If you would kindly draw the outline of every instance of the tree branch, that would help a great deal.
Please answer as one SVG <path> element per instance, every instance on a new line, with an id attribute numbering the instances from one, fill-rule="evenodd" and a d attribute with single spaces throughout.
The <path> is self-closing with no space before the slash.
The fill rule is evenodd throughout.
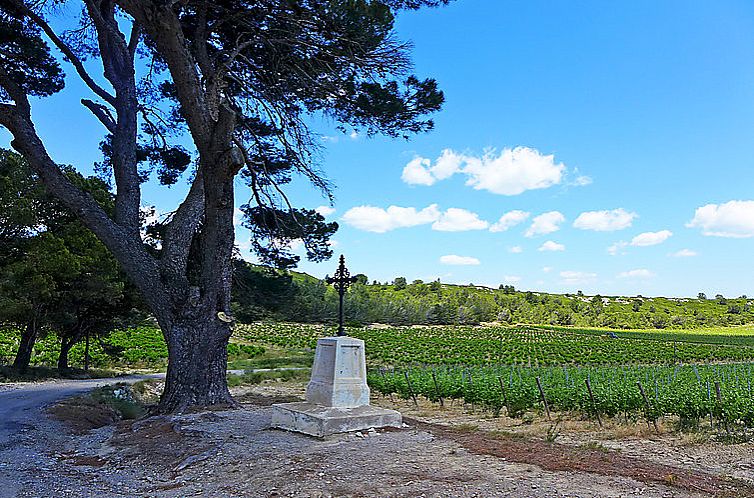
<path id="1" fill-rule="evenodd" d="M 158 47 L 158 51 L 168 66 L 176 91 L 182 114 L 187 123 L 196 145 L 199 149 L 206 149 L 211 136 L 210 118 L 207 114 L 207 109 L 203 87 L 197 64 L 189 48 L 178 19 L 170 4 L 158 5 L 154 2 L 143 0 L 116 0 L 119 6 L 138 22 Z"/>
<path id="2" fill-rule="evenodd" d="M 21 87 L 8 75 L 2 67 L 0 67 L 0 86 L 14 101 L 15 105 L 3 104 L 3 106 L 10 109 L 14 109 L 25 116 L 30 116 L 30 105 L 28 99 L 28 97 Z"/>
<path id="3" fill-rule="evenodd" d="M 133 58 L 115 17 L 115 4 L 109 1 L 85 0 L 87 11 L 96 31 L 105 76 L 116 91 L 115 99 L 112 104 L 117 116 L 112 132 L 112 164 L 117 190 L 115 202 L 115 222 L 138 237 L 140 227 L 139 213 L 141 196 L 136 153 L 138 100 L 136 94 L 135 72 Z"/>
<path id="4" fill-rule="evenodd" d="M 23 155 L 47 189 L 77 215 L 82 221 L 102 242 L 113 254 L 129 277 L 139 289 L 147 302 L 156 313 L 169 307 L 169 298 L 160 284 L 157 262 L 145 249 L 140 237 L 136 237 L 113 222 L 93 197 L 73 184 L 54 161 L 50 158 L 28 115 L 17 112 L 14 105 L 2 104 L 0 108 L 0 124 L 9 130 L 13 136 L 11 146 Z M 169 316 L 169 313 L 162 313 L 162 318 Z"/>
<path id="5" fill-rule="evenodd" d="M 14 2 L 14 6 L 31 19 L 35 24 L 41 28 L 48 37 L 54 44 L 64 55 L 73 66 L 81 78 L 90 89 L 101 98 L 110 104 L 114 104 L 115 97 L 100 86 L 93 80 L 84 67 L 81 61 L 66 43 L 62 41 L 42 17 L 30 9 L 22 2 Z"/>
<path id="6" fill-rule="evenodd" d="M 116 124 L 107 108 L 103 105 L 87 99 L 81 99 L 81 103 L 91 111 L 107 129 L 112 134 L 114 134 L 116 130 Z"/>
<path id="7" fill-rule="evenodd" d="M 197 231 L 204 213 L 204 184 L 201 171 L 197 171 L 195 178 L 185 199 L 174 213 L 171 220 L 167 225 L 162 247 L 162 253 L 160 259 L 160 266 L 164 277 L 169 280 L 169 284 L 183 289 L 189 285 L 186 276 L 186 271 L 191 241 Z"/>
<path id="8" fill-rule="evenodd" d="M 138 46 L 142 31 L 140 26 L 137 22 L 133 22 L 128 44 L 128 50 L 131 57 L 132 63 L 135 58 L 136 51 Z"/>

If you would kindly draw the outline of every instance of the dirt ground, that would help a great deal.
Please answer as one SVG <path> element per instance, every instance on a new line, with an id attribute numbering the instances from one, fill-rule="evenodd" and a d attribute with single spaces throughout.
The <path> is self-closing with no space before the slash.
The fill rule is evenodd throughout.
<path id="1" fill-rule="evenodd" d="M 271 403 L 298 400 L 303 394 L 302 384 L 270 383 L 234 391 L 243 409 L 122 422 L 81 433 L 81 428 L 61 430 L 60 423 L 52 420 L 35 430 L 46 430 L 44 473 L 31 467 L 18 473 L 23 485 L 14 496 L 266 497 L 271 496 L 308 497 L 354 496 L 439 497 L 618 497 L 635 496 L 658 497 L 754 496 L 754 444 L 725 445 L 692 435 L 680 435 L 662 428 L 659 436 L 642 425 L 606 424 L 602 430 L 592 421 L 562 421 L 557 426 L 538 415 L 519 420 L 496 418 L 462 405 L 440 407 L 429 403 L 375 398 L 372 403 L 401 410 L 408 426 L 401 429 L 337 435 L 319 439 L 269 428 Z M 29 435 L 29 444 L 40 436 Z"/>

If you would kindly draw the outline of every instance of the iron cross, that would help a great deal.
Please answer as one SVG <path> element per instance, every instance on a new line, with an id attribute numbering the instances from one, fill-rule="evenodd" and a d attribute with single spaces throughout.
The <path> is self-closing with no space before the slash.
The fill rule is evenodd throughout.
<path id="1" fill-rule="evenodd" d="M 339 266 L 333 277 L 326 277 L 325 281 L 329 284 L 332 284 L 339 294 L 339 319 L 338 336 L 346 336 L 343 324 L 343 307 L 344 295 L 348 287 L 353 283 L 357 281 L 356 277 L 351 277 L 349 272 L 345 265 L 345 259 L 343 255 L 341 255 L 339 261 Z"/>

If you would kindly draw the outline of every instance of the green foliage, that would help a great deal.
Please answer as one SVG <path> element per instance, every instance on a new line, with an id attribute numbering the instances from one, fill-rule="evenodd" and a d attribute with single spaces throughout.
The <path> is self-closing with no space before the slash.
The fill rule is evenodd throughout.
<path id="1" fill-rule="evenodd" d="M 63 89 L 64 83 L 64 75 L 58 63 L 51 55 L 48 47 L 41 35 L 41 30 L 31 22 L 15 18 L 16 10 L 10 2 L 3 2 L 0 6 L 0 46 L 4 48 L 0 53 L 0 66 L 2 70 L 3 83 L 0 87 L 0 98 L 6 101 L 8 96 L 15 97 L 14 93 L 21 92 L 40 97 L 49 96 Z"/>
<path id="2" fill-rule="evenodd" d="M 146 409 L 136 398 L 134 394 L 133 387 L 124 383 L 119 383 L 113 385 L 103 386 L 92 391 L 89 395 L 95 402 L 102 403 L 108 406 L 117 412 L 121 419 L 127 420 L 140 418 L 146 414 Z"/>
<path id="3" fill-rule="evenodd" d="M 652 420 L 665 415 L 678 415 L 682 428 L 692 428 L 709 416 L 733 426 L 754 427 L 754 403 L 752 399 L 751 385 L 754 375 L 754 364 L 720 365 L 610 368 L 558 367 L 536 368 L 510 367 L 414 367 L 407 370 L 413 394 L 434 400 L 441 396 L 446 399 L 462 399 L 494 411 L 504 408 L 509 416 L 520 417 L 527 411 L 541 409 L 541 398 L 535 382 L 540 377 L 550 409 L 608 416 L 642 416 Z M 370 370 L 369 382 L 372 389 L 385 394 L 396 394 L 405 398 L 410 396 L 403 369 L 386 370 Z M 717 381 L 721 386 L 721 401 L 717 402 L 714 385 Z M 648 407 L 638 388 L 637 382 L 641 382 L 648 399 Z M 589 377 L 594 397 L 593 404 L 586 386 Z"/>
<path id="4" fill-rule="evenodd" d="M 229 388 L 242 385 L 251 385 L 258 384 L 267 380 L 288 381 L 293 380 L 301 380 L 308 379 L 311 375 L 310 370 L 282 369 L 274 370 L 258 372 L 247 372 L 241 375 L 229 375 L 227 380 Z"/>
<path id="5" fill-rule="evenodd" d="M 228 355 L 229 359 L 231 360 L 239 358 L 253 358 L 262 354 L 265 352 L 265 348 L 260 346 L 234 343 L 229 343 L 227 347 Z"/>
<path id="6" fill-rule="evenodd" d="M 403 290 L 407 288 L 407 279 L 404 277 L 396 277 L 393 282 L 393 289 L 397 291 L 399 291 Z"/>
<path id="7" fill-rule="evenodd" d="M 114 331 L 105 337 L 92 342 L 90 349 L 90 359 L 92 367 L 101 368 L 126 367 L 162 368 L 167 364 L 168 352 L 161 331 L 155 326 L 139 326 Z M 34 347 L 31 363 L 38 366 L 52 366 L 56 364 L 59 356 L 61 344 L 57 337 L 50 335 L 37 341 Z M 12 329 L 0 329 L 0 364 L 11 361 L 18 344 L 18 333 Z M 230 342 L 228 352 L 230 360 L 246 360 L 260 356 L 266 351 L 262 346 Z M 69 354 L 71 365 L 84 366 L 84 343 L 79 343 L 72 347 Z"/>
<path id="8" fill-rule="evenodd" d="M 511 286 L 502 285 L 500 289 L 443 284 L 439 280 L 427 283 L 418 280 L 408 283 L 405 277 L 397 277 L 390 286 L 376 282 L 366 285 L 366 277 L 350 287 L 345 299 L 345 315 L 347 320 L 360 324 L 381 323 L 396 325 L 428 324 L 435 325 L 472 324 L 492 322 L 620 329 L 689 329 L 716 326 L 727 327 L 754 323 L 754 308 L 747 298 L 727 299 L 725 307 L 711 300 L 657 297 L 653 298 L 604 296 L 564 295 L 517 291 Z M 337 318 L 338 294 L 322 281 L 302 273 L 277 271 L 239 261 L 236 265 L 236 276 L 234 282 L 234 302 L 236 316 L 242 322 L 265 320 L 334 323 Z"/>
<path id="9" fill-rule="evenodd" d="M 117 372 L 107 369 L 90 369 L 86 371 L 82 369 L 69 369 L 63 372 L 55 368 L 41 366 L 31 367 L 22 372 L 11 367 L 0 365 L 0 382 L 31 382 L 52 379 L 67 378 L 78 379 L 110 378 L 117 375 Z"/>
<path id="10" fill-rule="evenodd" d="M 95 338 L 106 334 L 112 329 L 133 321 L 138 314 L 140 303 L 132 286 L 127 283 L 115 260 L 89 229 L 76 219 L 75 215 L 47 193 L 23 159 L 13 152 L 0 150 L 0 206 L 7 208 L 0 217 L 4 225 L 0 232 L 0 323 L 15 325 L 25 333 L 21 342 L 22 350 L 16 365 L 23 369 L 30 349 L 39 334 L 54 333 L 61 338 L 61 367 L 67 367 L 67 350 L 86 335 Z M 113 197 L 105 183 L 95 178 L 85 178 L 69 168 L 63 167 L 68 179 L 94 198 L 107 210 L 112 210 L 114 203 Z"/>

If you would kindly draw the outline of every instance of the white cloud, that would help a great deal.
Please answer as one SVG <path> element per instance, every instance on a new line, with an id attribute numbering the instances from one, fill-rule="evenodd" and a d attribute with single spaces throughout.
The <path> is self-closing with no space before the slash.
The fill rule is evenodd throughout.
<path id="1" fill-rule="evenodd" d="M 525 147 L 517 147 L 513 149 L 504 149 L 497 157 L 492 150 L 480 158 L 466 158 L 466 165 L 463 172 L 469 176 L 467 184 L 478 190 L 487 190 L 493 193 L 505 195 L 516 195 L 528 190 L 545 188 L 560 183 L 565 167 L 562 163 L 555 164 L 553 155 L 542 155 L 537 150 Z"/>
<path id="2" fill-rule="evenodd" d="M 721 204 L 709 204 L 696 209 L 694 217 L 686 226 L 692 228 L 702 228 L 702 235 L 735 238 L 746 238 L 754 236 L 754 201 L 731 201 Z"/>
<path id="3" fill-rule="evenodd" d="M 432 176 L 437 180 L 443 180 L 449 178 L 458 172 L 462 171 L 461 166 L 466 159 L 466 156 L 457 154 L 449 149 L 444 149 L 440 157 L 436 160 L 435 164 L 431 169 Z"/>
<path id="4" fill-rule="evenodd" d="M 520 282 L 522 278 L 519 276 L 506 276 L 508 275 L 504 276 L 504 283 L 511 284 L 515 284 Z"/>
<path id="5" fill-rule="evenodd" d="M 657 245 L 665 241 L 674 234 L 668 230 L 662 230 L 657 232 L 644 232 L 634 237 L 631 241 L 630 245 L 632 246 L 641 247 Z"/>
<path id="6" fill-rule="evenodd" d="M 559 225 L 565 221 L 563 214 L 557 211 L 550 211 L 536 216 L 532 221 L 532 223 L 525 233 L 526 238 L 544 234 L 552 233 L 560 229 Z"/>
<path id="7" fill-rule="evenodd" d="M 432 185 L 436 181 L 446 179 L 459 172 L 467 176 L 466 184 L 477 190 L 484 190 L 503 195 L 516 195 L 528 190 L 547 188 L 560 183 L 566 168 L 562 163 L 555 163 L 553 155 L 544 155 L 535 149 L 524 147 L 518 147 L 511 149 L 505 147 L 499 155 L 493 150 L 488 150 L 481 157 L 457 153 L 450 149 L 445 149 L 432 166 L 429 159 L 419 157 L 415 158 L 404 167 L 402 178 L 407 184 Z"/>
<path id="8" fill-rule="evenodd" d="M 609 246 L 607 250 L 610 255 L 614 256 L 620 254 L 622 255 L 627 253 L 623 249 L 629 244 L 624 241 L 619 241 Z"/>
<path id="9" fill-rule="evenodd" d="M 551 241 L 547 241 L 541 245 L 538 249 L 538 251 L 565 251 L 565 245 Z"/>
<path id="10" fill-rule="evenodd" d="M 330 206 L 323 205 L 316 208 L 315 207 L 315 211 L 324 217 L 331 216 L 334 212 L 335 214 L 336 209 Z"/>
<path id="11" fill-rule="evenodd" d="M 404 168 L 402 174 L 402 179 L 405 183 L 413 185 L 422 185 L 429 186 L 435 183 L 435 179 L 429 170 L 430 160 L 419 157 L 416 157 L 409 162 Z"/>
<path id="12" fill-rule="evenodd" d="M 593 181 L 591 177 L 585 175 L 581 175 L 576 178 L 571 184 L 571 185 L 576 186 L 585 186 L 589 185 L 593 183 Z"/>
<path id="13" fill-rule="evenodd" d="M 450 208 L 443 212 L 438 207 L 436 203 L 420 210 L 413 207 L 390 206 L 386 209 L 368 205 L 351 208 L 343 215 L 342 220 L 347 224 L 362 230 L 378 233 L 382 233 L 399 228 L 410 227 L 432 223 L 432 230 L 450 232 L 488 229 L 489 223 L 479 218 L 478 214 L 459 208 Z"/>
<path id="14" fill-rule="evenodd" d="M 356 130 L 353 130 L 349 135 L 349 137 L 353 140 L 354 140 L 358 139 L 360 135 L 359 134 Z"/>
<path id="15" fill-rule="evenodd" d="M 626 278 L 645 279 L 652 278 L 656 275 L 648 269 L 635 269 L 619 273 L 617 276 L 619 278 Z"/>
<path id="16" fill-rule="evenodd" d="M 513 246 L 508 249 L 508 252 L 516 254 L 521 253 L 523 252 L 523 248 L 520 246 Z"/>
<path id="17" fill-rule="evenodd" d="M 479 259 L 472 257 L 467 256 L 451 255 L 445 255 L 440 257 L 440 263 L 448 265 L 479 265 L 480 263 Z"/>
<path id="18" fill-rule="evenodd" d="M 343 215 L 342 220 L 353 227 L 370 232 L 382 233 L 399 228 L 409 227 L 432 223 L 438 220 L 441 213 L 435 203 L 418 211 L 413 207 L 390 206 L 386 209 L 367 205 L 351 208 Z"/>
<path id="19" fill-rule="evenodd" d="M 695 251 L 686 248 L 670 254 L 670 256 L 675 257 L 693 257 L 698 255 L 699 254 Z"/>
<path id="20" fill-rule="evenodd" d="M 518 210 L 514 210 L 503 214 L 497 222 L 490 226 L 490 232 L 503 232 L 524 221 L 530 216 L 529 212 Z"/>
<path id="21" fill-rule="evenodd" d="M 559 274 L 564 284 L 583 284 L 588 283 L 592 281 L 597 277 L 596 273 L 577 271 L 561 271 Z"/>
<path id="22" fill-rule="evenodd" d="M 542 268 L 542 272 L 546 273 L 550 273 L 553 269 L 552 267 L 546 266 Z"/>
<path id="23" fill-rule="evenodd" d="M 459 231 L 480 230 L 488 228 L 489 224 L 485 221 L 480 219 L 477 214 L 460 208 L 449 208 L 432 224 L 432 229 L 438 231 L 450 231 L 452 232 Z"/>
<path id="24" fill-rule="evenodd" d="M 630 227 L 634 218 L 636 218 L 636 213 L 629 212 L 622 208 L 612 210 L 590 211 L 581 213 L 573 223 L 574 227 L 582 230 L 605 231 L 612 231 L 621 230 Z"/>

